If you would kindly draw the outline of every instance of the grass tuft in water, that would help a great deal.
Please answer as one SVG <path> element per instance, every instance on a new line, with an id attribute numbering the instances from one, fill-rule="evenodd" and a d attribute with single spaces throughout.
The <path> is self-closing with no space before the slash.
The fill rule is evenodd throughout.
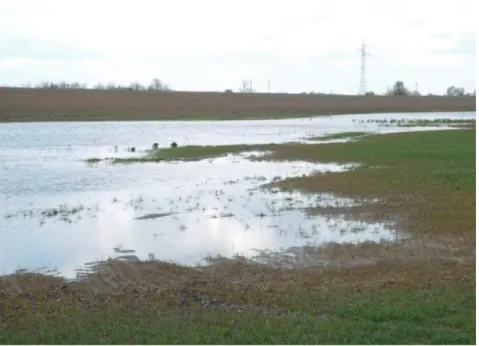
<path id="1" fill-rule="evenodd" d="M 371 134 L 367 132 L 343 132 L 341 133 L 337 133 L 329 134 L 322 136 L 311 137 L 307 139 L 313 141 L 326 140 L 345 139 L 361 137 Z"/>

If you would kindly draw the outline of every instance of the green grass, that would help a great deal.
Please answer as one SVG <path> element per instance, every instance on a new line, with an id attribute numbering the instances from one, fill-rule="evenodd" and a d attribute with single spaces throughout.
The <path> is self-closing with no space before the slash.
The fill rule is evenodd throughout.
<path id="1" fill-rule="evenodd" d="M 300 302 L 296 308 L 280 308 L 285 304 L 279 301 L 275 312 L 262 315 L 256 312 L 208 309 L 197 304 L 169 309 L 151 304 L 144 304 L 135 309 L 127 301 L 121 306 L 113 299 L 102 303 L 89 301 L 77 302 L 74 307 L 55 303 L 35 309 L 18 310 L 0 323 L 0 343 L 11 344 L 178 344 L 370 344 L 473 344 L 475 340 L 475 293 L 473 284 L 458 284 L 424 289 L 384 289 L 367 292 L 358 292 L 332 298 L 327 298 L 312 291 L 295 291 L 285 300 Z"/>
<path id="2" fill-rule="evenodd" d="M 319 140 L 328 140 L 343 139 L 361 137 L 367 135 L 371 133 L 365 132 L 343 132 L 341 133 L 327 134 L 327 135 L 308 138 L 308 140 L 316 141 Z"/>

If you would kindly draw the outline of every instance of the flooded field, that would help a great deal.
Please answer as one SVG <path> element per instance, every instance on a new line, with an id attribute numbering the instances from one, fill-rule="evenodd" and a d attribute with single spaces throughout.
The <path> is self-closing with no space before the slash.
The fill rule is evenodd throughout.
<path id="1" fill-rule="evenodd" d="M 347 220 L 340 217 L 310 216 L 304 210 L 314 207 L 339 207 L 366 202 L 341 198 L 327 194 L 305 195 L 262 188 L 264 184 L 287 178 L 329 171 L 343 171 L 355 165 L 315 164 L 303 162 L 254 162 L 247 158 L 253 153 L 189 162 L 171 162 L 113 165 L 106 162 L 90 165 L 84 161 L 92 157 L 120 157 L 140 155 L 154 143 L 166 148 L 173 140 L 181 145 L 260 144 L 306 141 L 307 138 L 351 131 L 388 133 L 442 128 L 400 126 L 400 119 L 475 119 L 475 112 L 462 113 L 380 114 L 297 119 L 214 122 L 41 123 L 0 125 L 0 275 L 22 269 L 55 273 L 72 279 L 86 271 L 98 261 L 110 258 L 152 258 L 189 265 L 204 264 L 209 257 L 242 255 L 257 261 L 267 261 L 267 253 L 281 254 L 283 263 L 288 256 L 294 257 L 298 247 L 331 243 L 349 243 L 390 241 L 408 236 L 395 231 L 395 219 L 371 223 Z M 125 153 L 126 147 L 138 148 L 136 153 Z M 367 119 L 379 119 L 384 121 L 367 121 Z"/>

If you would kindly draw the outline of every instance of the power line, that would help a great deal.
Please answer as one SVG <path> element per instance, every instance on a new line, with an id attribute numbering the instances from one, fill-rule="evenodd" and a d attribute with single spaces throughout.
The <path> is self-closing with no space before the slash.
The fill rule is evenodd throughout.
<path id="1" fill-rule="evenodd" d="M 370 55 L 372 55 L 368 53 L 366 49 L 367 49 L 368 45 L 366 45 L 364 39 L 363 40 L 362 45 L 360 49 L 359 50 L 361 53 L 361 61 L 360 80 L 359 94 L 363 95 L 367 92 L 366 77 L 366 56 Z"/>

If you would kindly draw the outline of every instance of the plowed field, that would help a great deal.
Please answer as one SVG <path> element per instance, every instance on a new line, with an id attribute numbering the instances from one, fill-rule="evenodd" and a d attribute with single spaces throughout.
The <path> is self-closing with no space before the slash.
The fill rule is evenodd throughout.
<path id="1" fill-rule="evenodd" d="M 65 121 L 143 120 L 226 119 L 270 118 L 355 113 L 404 112 L 441 111 L 475 111 L 475 97 L 468 96 L 460 97 L 424 96 L 420 97 L 390 96 L 309 95 L 303 94 L 253 94 L 198 92 L 147 92 L 84 90 L 63 90 L 0 88 L 0 122 Z"/>

